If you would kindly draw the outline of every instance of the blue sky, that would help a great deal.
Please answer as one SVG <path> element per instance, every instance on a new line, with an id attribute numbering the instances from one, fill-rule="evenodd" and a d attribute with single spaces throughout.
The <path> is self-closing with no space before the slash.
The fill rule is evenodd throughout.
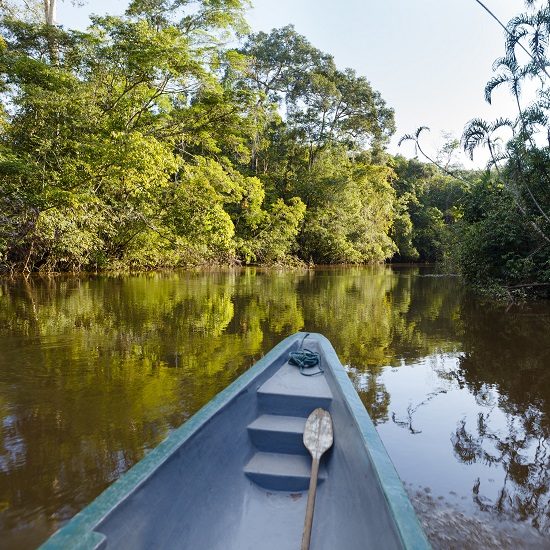
<path id="1" fill-rule="evenodd" d="M 515 116 L 514 106 L 504 89 L 496 91 L 492 107 L 484 102 L 483 88 L 491 75 L 493 61 L 503 54 L 503 31 L 473 0 L 340 0 L 255 0 L 247 18 L 254 31 L 271 29 L 292 23 L 314 46 L 333 55 L 339 67 L 352 67 L 360 74 L 366 76 L 396 113 L 397 131 L 389 150 L 411 156 L 414 148 L 410 144 L 398 149 L 397 142 L 400 136 L 424 124 L 432 130 L 425 138 L 426 149 L 435 148 L 441 143 L 441 132 L 447 131 L 459 137 L 466 122 L 475 117 L 493 119 L 499 116 Z M 96 0 L 81 7 L 73 7 L 67 0 L 58 7 L 58 23 L 68 27 L 85 27 L 89 13 L 123 13 L 127 0 Z M 505 22 L 524 8 L 523 0 L 485 0 L 487 5 Z M 484 164 L 485 156 L 479 154 L 474 165 Z"/>

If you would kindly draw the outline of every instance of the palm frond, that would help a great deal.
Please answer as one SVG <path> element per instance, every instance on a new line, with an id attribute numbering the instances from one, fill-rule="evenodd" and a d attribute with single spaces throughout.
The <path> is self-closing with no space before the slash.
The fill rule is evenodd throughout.
<path id="1" fill-rule="evenodd" d="M 539 59 L 544 58 L 545 52 L 547 48 L 548 44 L 548 35 L 546 31 L 537 26 L 530 38 L 529 43 L 530 48 L 532 53 L 535 58 Z"/>
<path id="2" fill-rule="evenodd" d="M 426 126 L 420 126 L 415 132 L 414 134 L 406 134 L 402 136 L 398 142 L 398 146 L 401 146 L 402 143 L 406 141 L 412 141 L 416 143 L 417 144 L 420 136 L 423 131 L 426 130 L 430 131 L 428 130 L 430 129 Z"/>
<path id="3" fill-rule="evenodd" d="M 506 56 L 502 57 L 496 59 L 493 64 L 493 71 L 499 70 L 503 70 L 508 71 L 512 75 L 516 74 L 519 70 L 519 66 L 515 57 L 510 56 Z"/>
<path id="4" fill-rule="evenodd" d="M 502 117 L 498 117 L 493 123 L 488 126 L 489 132 L 493 132 L 504 127 L 507 127 L 513 129 L 516 125 L 516 123 L 511 120 L 507 118 Z"/>
<path id="5" fill-rule="evenodd" d="M 415 135 L 416 139 L 418 140 L 422 132 L 426 130 L 426 131 L 430 131 L 430 128 L 426 126 L 421 126 L 416 130 Z"/>
<path id="6" fill-rule="evenodd" d="M 398 147 L 400 147 L 402 144 L 403 143 L 407 141 L 416 141 L 416 137 L 410 134 L 405 134 L 399 139 L 398 143 Z"/>
<path id="7" fill-rule="evenodd" d="M 507 32 L 505 38 L 505 45 L 506 57 L 516 59 L 516 47 L 521 44 L 521 39 L 528 35 L 528 30 L 525 28 L 526 20 L 519 16 L 511 19 L 506 28 Z"/>
<path id="8" fill-rule="evenodd" d="M 534 127 L 534 125 L 547 126 L 548 124 L 548 117 L 543 108 L 537 103 L 532 103 L 528 108 L 524 110 L 523 115 L 523 119 L 524 123 Z"/>
<path id="9" fill-rule="evenodd" d="M 508 81 L 508 79 L 505 75 L 501 74 L 494 77 L 486 84 L 484 92 L 485 99 L 490 105 L 492 100 L 492 92 L 499 86 L 504 83 Z"/>
<path id="10" fill-rule="evenodd" d="M 468 154 L 471 159 L 473 159 L 473 151 L 482 144 L 489 138 L 491 129 L 488 123 L 482 119 L 476 118 L 468 122 L 465 128 L 461 139 L 464 151 Z"/>

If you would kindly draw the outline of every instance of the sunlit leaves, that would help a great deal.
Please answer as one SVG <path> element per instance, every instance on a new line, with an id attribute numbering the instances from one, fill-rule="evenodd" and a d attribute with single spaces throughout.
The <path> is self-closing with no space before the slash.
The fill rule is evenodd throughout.
<path id="1" fill-rule="evenodd" d="M 324 151 L 312 174 L 312 188 L 308 193 L 309 206 L 300 238 L 303 257 L 322 263 L 363 263 L 381 261 L 392 256 L 395 251 L 395 246 L 388 235 L 394 217 L 393 204 L 395 197 L 394 191 L 389 181 L 392 176 L 391 170 L 386 167 L 351 163 L 345 160 L 335 151 Z"/>
<path id="2" fill-rule="evenodd" d="M 393 112 L 365 78 L 350 69 L 338 70 L 331 56 L 315 48 L 291 27 L 249 36 L 242 49 L 227 49 L 222 42 L 244 31 L 242 0 L 133 0 L 124 16 L 93 16 L 86 33 L 6 19 L 2 27 L 5 45 L 0 51 L 7 105 L 2 136 L 5 162 L 0 163 L 0 180 L 8 192 L 0 207 L 4 224 L 0 236 L 2 258 L 10 269 L 40 270 L 170 266 L 237 261 L 283 264 L 324 257 L 337 261 L 370 262 L 390 257 L 395 248 L 389 234 L 395 213 L 388 169 L 370 163 L 383 161 L 382 150 L 394 128 Z"/>

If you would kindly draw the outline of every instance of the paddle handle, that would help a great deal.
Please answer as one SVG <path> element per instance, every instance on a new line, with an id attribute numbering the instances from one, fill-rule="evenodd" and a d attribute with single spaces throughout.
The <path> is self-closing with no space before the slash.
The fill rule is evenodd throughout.
<path id="1" fill-rule="evenodd" d="M 315 457 L 312 461 L 312 466 L 310 482 L 308 496 L 306 512 L 303 536 L 302 541 L 301 550 L 309 550 L 310 544 L 315 502 L 319 465 L 319 459 Z"/>

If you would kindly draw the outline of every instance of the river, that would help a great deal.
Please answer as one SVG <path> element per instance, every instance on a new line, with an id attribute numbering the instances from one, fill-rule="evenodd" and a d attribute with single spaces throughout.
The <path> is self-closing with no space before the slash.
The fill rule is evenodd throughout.
<path id="1" fill-rule="evenodd" d="M 330 339 L 376 425 L 434 548 L 550 548 L 550 302 L 507 307 L 474 297 L 455 277 L 437 275 L 431 267 L 377 266 L 288 271 L 249 269 L 163 272 L 135 275 L 63 276 L 0 281 L 0 537 L 2 548 L 35 548 L 179 425 L 284 337 L 300 330 L 322 333 Z"/>

